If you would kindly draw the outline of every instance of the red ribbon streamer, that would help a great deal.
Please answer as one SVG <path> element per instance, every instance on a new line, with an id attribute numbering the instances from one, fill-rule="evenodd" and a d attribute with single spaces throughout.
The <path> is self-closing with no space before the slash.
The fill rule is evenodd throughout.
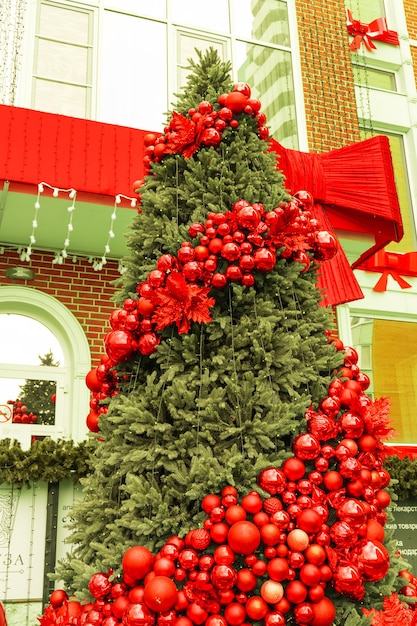
<path id="1" fill-rule="evenodd" d="M 353 18 L 350 10 L 346 8 L 346 21 L 348 33 L 353 36 L 353 40 L 350 44 L 351 51 L 357 51 L 363 42 L 369 52 L 377 48 L 372 40 L 376 40 L 393 45 L 399 45 L 399 40 L 397 32 L 388 29 L 386 18 L 382 17 L 378 18 L 367 24 Z"/>

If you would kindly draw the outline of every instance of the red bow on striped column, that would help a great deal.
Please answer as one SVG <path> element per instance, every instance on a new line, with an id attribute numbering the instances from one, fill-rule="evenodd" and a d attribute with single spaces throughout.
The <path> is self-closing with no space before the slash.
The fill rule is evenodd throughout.
<path id="1" fill-rule="evenodd" d="M 334 258 L 322 264 L 319 283 L 325 292 L 325 305 L 335 305 L 363 298 L 363 294 L 352 270 L 360 265 L 391 241 L 399 241 L 403 234 L 402 222 L 394 178 L 389 142 L 386 136 L 377 136 L 367 140 L 323 154 L 307 153 L 286 149 L 273 139 L 270 148 L 278 154 L 278 166 L 286 178 L 285 185 L 292 194 L 301 189 L 309 191 L 315 199 L 315 215 L 323 229 L 334 233 L 334 230 L 354 232 L 358 237 L 371 234 L 373 243 L 351 266 L 341 246 Z"/>
<path id="2" fill-rule="evenodd" d="M 357 51 L 363 42 L 368 51 L 372 51 L 376 47 L 372 40 L 376 40 L 393 45 L 399 45 L 399 40 L 397 32 L 388 29 L 386 18 L 382 17 L 378 18 L 367 24 L 353 18 L 350 10 L 346 8 L 346 22 L 348 32 L 353 38 L 349 48 L 353 51 Z"/>

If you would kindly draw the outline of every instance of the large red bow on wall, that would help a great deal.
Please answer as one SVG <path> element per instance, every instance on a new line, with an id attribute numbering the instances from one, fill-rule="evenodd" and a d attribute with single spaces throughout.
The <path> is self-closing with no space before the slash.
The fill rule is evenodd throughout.
<path id="1" fill-rule="evenodd" d="M 348 33 L 354 37 L 349 47 L 353 51 L 357 51 L 363 42 L 368 51 L 372 51 L 376 47 L 372 40 L 374 39 L 386 43 L 394 45 L 399 45 L 399 40 L 397 32 L 388 29 L 386 18 L 382 17 L 378 18 L 367 24 L 353 18 L 350 10 L 346 8 L 346 21 Z"/>
<path id="2" fill-rule="evenodd" d="M 304 189 L 311 192 L 316 202 L 315 216 L 325 230 L 351 231 L 364 235 L 373 236 L 373 243 L 351 266 L 343 250 L 340 246 L 336 256 L 322 265 L 319 285 L 325 289 L 326 298 L 324 304 L 335 305 L 363 298 L 363 294 L 352 270 L 357 267 L 390 242 L 400 240 L 403 234 L 403 230 L 388 138 L 384 136 L 378 136 L 349 146 L 322 154 L 306 153 L 288 149 L 271 139 L 271 147 L 278 155 L 278 166 L 286 178 L 285 185 L 291 193 Z"/>
<path id="3" fill-rule="evenodd" d="M 398 284 L 403 289 L 411 288 L 413 286 L 405 280 L 403 276 L 417 277 L 417 251 L 405 253 L 398 253 L 385 250 L 381 250 L 371 258 L 365 261 L 360 268 L 364 270 L 381 273 L 381 276 L 372 290 L 380 293 L 386 291 L 388 283 L 388 277 L 391 276 Z"/>

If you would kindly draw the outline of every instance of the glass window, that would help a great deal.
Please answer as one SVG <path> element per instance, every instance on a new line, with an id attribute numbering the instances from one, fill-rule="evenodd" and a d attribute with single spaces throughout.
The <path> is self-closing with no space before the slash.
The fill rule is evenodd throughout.
<path id="1" fill-rule="evenodd" d="M 186 83 L 186 79 L 189 73 L 189 59 L 198 60 L 196 49 L 203 53 L 210 48 L 214 48 L 218 53 L 222 60 L 227 60 L 227 44 L 226 40 L 218 38 L 200 35 L 195 33 L 179 30 L 177 34 L 177 86 L 176 91 L 179 91 Z"/>
<path id="2" fill-rule="evenodd" d="M 400 443 L 417 443 L 417 427 L 415 416 L 417 401 L 417 323 L 391 320 L 360 318 L 352 318 L 352 333 L 354 347 L 358 349 L 361 370 L 370 375 L 372 383 L 372 393 L 375 398 L 386 397 L 390 399 L 391 405 L 390 417 L 392 426 L 398 435 L 393 441 Z M 365 355 L 365 368 L 362 363 L 362 351 Z M 366 362 L 366 354 L 368 354 L 368 362 Z"/>
<path id="3" fill-rule="evenodd" d="M 14 425 L 27 425 L 31 434 L 42 426 L 55 426 L 57 422 L 56 415 L 56 407 L 62 385 L 62 369 L 64 365 L 64 355 L 59 342 L 46 326 L 31 318 L 14 314 L 0 314 L 0 335 L 2 339 L 0 347 L 0 436 L 14 436 Z"/>
<path id="4" fill-rule="evenodd" d="M 385 17 L 385 9 L 383 0 L 345 0 L 345 6 L 351 10 L 354 19 L 357 19 L 363 22 L 368 23 L 380 17 Z"/>
<path id="5" fill-rule="evenodd" d="M 290 46 L 290 41 L 287 3 L 281 0 L 256 0 L 252 2 L 241 2 L 241 0 L 232 0 L 233 27 L 235 36 L 240 39 L 255 40 L 282 46 Z"/>
<path id="6" fill-rule="evenodd" d="M 33 99 L 34 109 L 79 117 L 89 117 L 91 108 L 93 12 L 77 8 L 71 8 L 47 2 L 41 2 L 39 11 L 35 44 Z"/>
<path id="7" fill-rule="evenodd" d="M 166 0 L 152 0 L 151 2 L 148 0 L 104 0 L 104 9 L 113 9 L 122 12 L 134 15 L 151 17 L 159 19 L 166 19 Z"/>
<path id="8" fill-rule="evenodd" d="M 99 86 L 99 109 L 98 116 L 101 121 L 149 130 L 158 130 L 163 122 L 168 107 L 167 96 L 167 24 L 104 10 L 101 35 L 104 43 L 101 52 Z"/>
<path id="9" fill-rule="evenodd" d="M 298 148 L 294 87 L 293 81 L 291 52 L 248 43 L 238 42 L 236 46 L 237 55 L 237 70 L 238 80 L 247 83 L 252 86 L 252 96 L 261 99 L 263 111 L 267 118 L 267 123 L 274 138 L 286 147 L 294 149 Z"/>
<path id="10" fill-rule="evenodd" d="M 397 91 L 396 84 L 396 78 L 395 73 L 372 68 L 365 66 L 353 64 L 352 66 L 354 78 L 354 81 L 359 84 L 371 88 L 383 89 L 391 91 Z"/>
<path id="11" fill-rule="evenodd" d="M 228 4 L 227 0 L 212 0 L 208 3 L 204 0 L 169 0 L 170 21 L 177 25 L 184 25 L 203 29 L 204 32 L 209 31 L 222 33 L 230 31 Z"/>

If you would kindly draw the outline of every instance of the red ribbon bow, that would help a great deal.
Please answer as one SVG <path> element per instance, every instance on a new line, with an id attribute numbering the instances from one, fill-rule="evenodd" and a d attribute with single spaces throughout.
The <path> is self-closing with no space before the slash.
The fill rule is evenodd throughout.
<path id="1" fill-rule="evenodd" d="M 350 45 L 350 49 L 353 51 L 357 51 L 363 42 L 368 51 L 371 51 L 376 48 L 373 39 L 393 45 L 399 45 L 399 40 L 397 32 L 388 29 L 386 18 L 382 17 L 378 18 L 367 24 L 353 18 L 350 10 L 346 8 L 346 21 L 348 33 L 354 38 Z"/>

